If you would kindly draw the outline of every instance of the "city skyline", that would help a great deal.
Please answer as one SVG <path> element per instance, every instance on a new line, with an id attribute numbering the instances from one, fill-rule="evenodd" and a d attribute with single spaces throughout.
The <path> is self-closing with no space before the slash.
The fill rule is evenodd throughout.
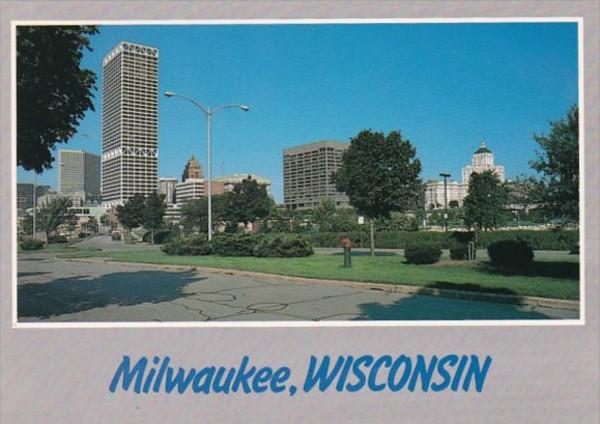
<path id="1" fill-rule="evenodd" d="M 282 149 L 326 139 L 346 142 L 363 128 L 386 132 L 398 128 L 415 146 L 423 165 L 422 180 L 437 179 L 438 172 L 449 172 L 453 179 L 460 179 L 460 170 L 482 139 L 492 147 L 498 161 L 506 166 L 508 179 L 520 174 L 534 174 L 527 163 L 535 157 L 536 146 L 531 134 L 549 131 L 549 121 L 559 119 L 571 105 L 577 103 L 577 28 L 575 23 L 491 23 L 487 24 L 245 25 L 191 25 L 100 26 L 100 34 L 90 38 L 95 52 L 85 54 L 83 65 L 97 72 L 96 111 L 87 114 L 73 140 L 62 147 L 100 153 L 101 60 L 115 45 L 124 40 L 155 47 L 161 51 L 160 93 L 171 90 L 190 95 L 208 106 L 234 102 L 248 103 L 252 109 L 249 114 L 222 113 L 214 119 L 213 174 L 250 173 L 263 175 L 272 181 L 272 191 L 276 201 L 283 201 Z M 191 106 L 161 98 L 159 102 L 159 177 L 178 175 L 182 164 L 193 154 L 206 166 L 206 128 L 203 116 Z M 38 183 L 53 185 L 56 178 L 57 160 L 53 169 L 38 176 Z M 18 169 L 18 182 L 30 182 L 32 173 Z M 202 55 L 185 53 L 198 50 Z"/>

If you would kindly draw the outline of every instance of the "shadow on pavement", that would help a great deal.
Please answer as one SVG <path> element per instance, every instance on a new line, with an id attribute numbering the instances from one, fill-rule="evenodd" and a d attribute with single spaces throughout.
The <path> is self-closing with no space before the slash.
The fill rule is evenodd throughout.
<path id="1" fill-rule="evenodd" d="M 417 294 L 399 299 L 393 303 L 388 305 L 377 303 L 367 303 L 359 305 L 362 317 L 358 320 L 508 320 L 531 319 L 547 319 L 552 318 L 537 311 L 529 311 L 523 310 L 524 307 L 519 305 L 469 301 Z"/>
<path id="2" fill-rule="evenodd" d="M 18 278 L 36 276 L 50 274 L 50 272 L 43 272 L 39 271 L 41 272 L 18 272 L 17 275 Z"/>
<path id="3" fill-rule="evenodd" d="M 159 303 L 173 300 L 184 296 L 182 289 L 190 283 L 204 279 L 195 276 L 193 271 L 176 272 L 156 271 L 140 271 L 136 272 L 121 272 L 103 275 L 98 277 L 90 278 L 79 276 L 54 280 L 45 284 L 24 284 L 19 286 L 17 295 L 18 309 L 18 317 L 35 317 L 46 318 L 52 316 L 78 312 L 94 308 L 110 305 L 128 306 L 144 303 Z"/>
<path id="4" fill-rule="evenodd" d="M 455 290 L 468 291 L 482 293 L 489 293 L 509 295 L 518 295 L 518 293 L 511 289 L 503 287 L 484 287 L 478 284 L 472 283 L 455 283 L 444 281 L 437 281 L 433 283 L 427 284 L 424 286 L 428 288 L 442 289 Z"/>

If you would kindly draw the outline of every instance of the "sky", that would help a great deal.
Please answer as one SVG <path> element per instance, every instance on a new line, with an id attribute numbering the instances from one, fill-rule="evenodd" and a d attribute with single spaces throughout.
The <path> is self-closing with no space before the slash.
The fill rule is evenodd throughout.
<path id="1" fill-rule="evenodd" d="M 385 132 L 398 129 L 416 148 L 422 167 L 422 180 L 433 178 L 446 171 L 459 181 L 461 168 L 470 162 L 472 154 L 483 140 L 495 155 L 496 163 L 504 165 L 509 179 L 521 174 L 534 175 L 528 163 L 535 158 L 537 146 L 531 135 L 550 131 L 549 121 L 560 120 L 578 99 L 577 23 L 515 23 L 387 24 L 163 25 L 101 25 L 100 33 L 91 37 L 93 52 L 86 52 L 81 66 L 93 70 L 98 76 L 94 100 L 95 110 L 87 112 L 79 127 L 79 133 L 67 144 L 57 144 L 56 157 L 60 148 L 80 149 L 101 154 L 102 58 L 122 40 L 159 48 L 159 176 L 180 178 L 186 161 L 194 153 L 206 174 L 206 123 L 203 113 L 184 99 L 161 96 L 167 90 L 189 95 L 207 107 L 236 103 L 249 104 L 250 112 L 227 108 L 212 116 L 213 177 L 235 173 L 254 173 L 271 179 L 274 200 L 283 201 L 283 148 L 321 140 L 348 141 L 363 129 Z M 38 183 L 57 187 L 56 167 L 37 176 Z M 20 182 L 32 181 L 32 173 L 19 168 L 17 177 Z"/>

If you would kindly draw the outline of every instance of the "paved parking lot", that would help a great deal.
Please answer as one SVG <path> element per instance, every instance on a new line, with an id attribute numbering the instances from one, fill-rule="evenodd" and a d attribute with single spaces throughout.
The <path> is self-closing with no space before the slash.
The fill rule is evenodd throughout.
<path id="1" fill-rule="evenodd" d="M 20 322 L 41 321 L 59 322 L 198 321 L 277 321 L 300 320 L 428 320 L 577 318 L 578 313 L 574 311 L 451 299 L 424 295 L 409 295 L 320 283 L 307 284 L 277 279 L 266 281 L 243 276 L 146 266 L 97 262 L 70 261 L 56 258 L 51 252 L 20 254 L 18 259 L 18 314 Z"/>

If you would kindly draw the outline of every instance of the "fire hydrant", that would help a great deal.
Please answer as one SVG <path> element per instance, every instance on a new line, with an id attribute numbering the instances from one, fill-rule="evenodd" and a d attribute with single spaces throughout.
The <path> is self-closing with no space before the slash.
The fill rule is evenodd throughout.
<path id="1" fill-rule="evenodd" d="M 344 268 L 349 268 L 352 266 L 351 263 L 351 246 L 352 244 L 350 239 L 346 237 L 343 237 L 341 241 L 344 252 Z"/>

